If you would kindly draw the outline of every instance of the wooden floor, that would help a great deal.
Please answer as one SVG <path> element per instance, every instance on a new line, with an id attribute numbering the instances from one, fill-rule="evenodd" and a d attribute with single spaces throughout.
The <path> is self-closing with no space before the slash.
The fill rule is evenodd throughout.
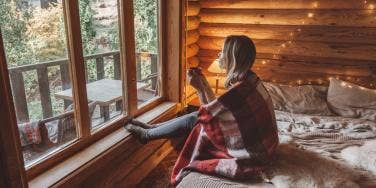
<path id="1" fill-rule="evenodd" d="M 169 182 L 170 182 L 170 177 L 172 170 L 173 167 L 177 159 L 179 152 L 175 150 L 173 150 L 153 171 L 145 178 L 143 180 L 140 184 L 135 187 L 142 188 L 165 188 L 172 187 Z"/>

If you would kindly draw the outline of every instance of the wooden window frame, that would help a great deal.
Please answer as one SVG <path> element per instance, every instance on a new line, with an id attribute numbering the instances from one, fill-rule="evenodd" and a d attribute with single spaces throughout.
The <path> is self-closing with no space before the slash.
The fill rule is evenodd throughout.
<path id="1" fill-rule="evenodd" d="M 123 105 L 127 113 L 116 119 L 107 123 L 101 128 L 93 132 L 90 131 L 90 120 L 88 116 L 88 103 L 86 90 L 85 71 L 80 26 L 78 4 L 78 0 L 66 0 L 62 2 L 66 21 L 66 27 L 70 66 L 70 76 L 72 81 L 74 102 L 75 106 L 75 116 L 78 132 L 78 138 L 62 147 L 57 151 L 50 154 L 36 164 L 25 169 L 22 157 L 22 153 L 14 108 L 13 99 L 11 94 L 9 77 L 5 55 L 5 49 L 3 49 L 1 30 L 0 31 L 0 62 L 1 78 L 4 78 L 1 84 L 0 91 L 1 97 L 7 103 L 0 108 L 8 113 L 1 114 L 1 118 L 6 120 L 6 127 L 13 133 L 11 138 L 4 137 L 9 141 L 12 140 L 15 144 L 9 150 L 16 159 L 15 163 L 19 166 L 12 172 L 20 174 L 18 179 L 21 183 L 34 178 L 45 171 L 65 160 L 74 154 L 82 150 L 102 138 L 120 128 L 128 121 L 129 117 L 134 117 L 142 114 L 150 110 L 165 101 L 181 103 L 183 90 L 182 85 L 182 81 L 185 74 L 181 74 L 184 70 L 185 66 L 183 45 L 184 39 L 182 29 L 183 20 L 181 1 L 171 0 L 158 0 L 160 12 L 158 21 L 159 39 L 159 62 L 158 71 L 160 71 L 162 83 L 161 93 L 160 97 L 156 97 L 137 108 L 137 95 L 127 95 L 132 91 L 136 94 L 136 71 L 125 71 L 128 70 L 136 70 L 133 7 L 133 0 L 118 0 L 120 32 L 120 43 L 121 73 L 123 84 L 128 92 L 124 93 Z M 179 14 L 178 18 L 171 17 L 172 14 Z M 179 88 L 179 90 L 170 89 L 168 88 Z M 165 50 L 168 48 L 178 50 Z M 174 10 L 165 12 L 171 8 Z M 175 40 L 177 36 L 181 40 Z M 183 106 L 178 105 L 180 109 Z M 131 25 L 132 27 L 125 27 Z"/>

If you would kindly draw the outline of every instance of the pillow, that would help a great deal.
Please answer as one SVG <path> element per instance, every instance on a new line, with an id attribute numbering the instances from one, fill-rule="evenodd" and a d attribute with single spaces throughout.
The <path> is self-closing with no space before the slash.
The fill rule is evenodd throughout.
<path id="1" fill-rule="evenodd" d="M 37 144 L 41 143 L 41 137 L 39 129 L 39 121 L 34 121 L 36 122 L 31 122 L 19 124 L 18 125 L 19 135 L 20 133 L 21 146 L 25 146 L 33 144 Z"/>
<path id="2" fill-rule="evenodd" d="M 333 115 L 333 114 L 328 107 L 326 100 L 327 87 L 323 86 L 303 85 L 305 86 L 294 86 L 280 85 L 269 83 L 264 83 L 264 85 L 268 91 L 272 99 L 274 106 L 276 110 L 284 111 L 294 113 L 306 114 L 315 115 Z"/>
<path id="3" fill-rule="evenodd" d="M 365 88 L 354 84 L 339 80 L 335 79 L 331 79 L 328 91 L 327 99 L 330 109 L 332 110 L 337 114 L 344 117 L 358 118 L 367 119 L 372 121 L 376 121 L 376 90 Z"/>

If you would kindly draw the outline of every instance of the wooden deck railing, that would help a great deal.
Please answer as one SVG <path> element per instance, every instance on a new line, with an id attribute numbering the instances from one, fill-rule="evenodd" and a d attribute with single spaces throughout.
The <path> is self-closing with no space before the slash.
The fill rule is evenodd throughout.
<path id="1" fill-rule="evenodd" d="M 17 67 L 9 68 L 9 71 L 15 108 L 17 116 L 18 122 L 29 122 L 29 113 L 27 105 L 27 95 L 25 91 L 25 84 L 23 76 L 23 73 L 29 71 L 36 71 L 42 109 L 43 114 L 43 118 L 49 118 L 53 116 L 53 112 L 51 98 L 51 92 L 49 83 L 48 72 L 49 67 L 59 66 L 60 75 L 61 75 L 62 90 L 69 89 L 71 86 L 68 59 L 63 59 L 59 60 L 49 61 L 36 64 L 19 66 Z M 90 60 L 95 60 L 96 72 L 96 81 L 105 78 L 105 58 L 112 58 L 113 60 L 114 72 L 113 79 L 121 80 L 120 55 L 119 51 L 108 52 L 86 56 L 84 57 L 85 61 Z M 156 90 L 157 74 L 157 54 L 149 54 L 151 61 L 151 73 L 153 74 L 146 79 L 142 80 L 140 75 L 141 71 L 141 64 L 137 62 L 138 81 L 143 81 L 152 80 L 151 88 Z M 64 101 L 65 107 L 69 105 L 70 101 Z M 136 58 L 140 58 L 140 54 L 136 54 Z M 88 83 L 88 75 L 86 75 L 86 80 Z"/>

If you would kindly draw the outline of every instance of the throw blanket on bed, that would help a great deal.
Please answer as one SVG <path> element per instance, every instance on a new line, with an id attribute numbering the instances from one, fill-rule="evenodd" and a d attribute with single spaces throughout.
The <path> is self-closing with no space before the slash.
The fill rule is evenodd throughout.
<path id="1" fill-rule="evenodd" d="M 202 106 L 199 110 L 199 119 L 197 124 L 190 134 L 174 167 L 171 179 L 171 184 L 176 185 L 190 171 L 197 171 L 211 175 L 218 175 L 236 179 L 247 178 L 260 174 L 270 162 L 273 157 L 275 149 L 278 144 L 278 134 L 273 106 L 271 99 L 258 77 L 254 76 L 249 76 L 247 80 L 235 86 L 216 100 L 206 105 Z"/>

